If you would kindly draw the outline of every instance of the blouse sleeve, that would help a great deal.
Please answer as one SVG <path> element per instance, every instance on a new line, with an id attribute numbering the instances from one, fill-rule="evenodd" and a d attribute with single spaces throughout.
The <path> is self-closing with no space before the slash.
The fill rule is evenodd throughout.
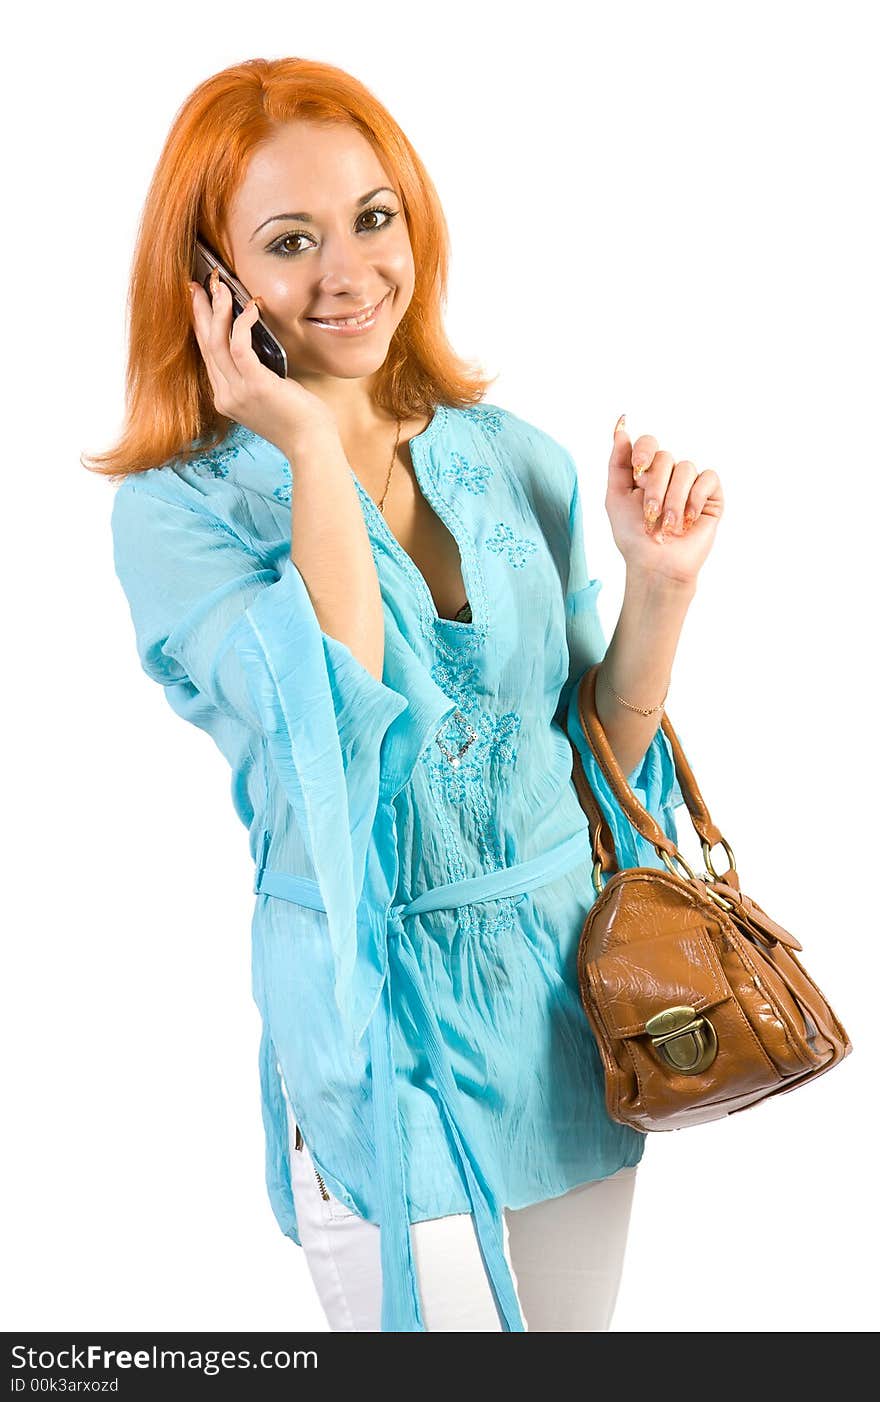
<path id="1" fill-rule="evenodd" d="M 589 576 L 584 547 L 582 514 L 576 467 L 567 455 L 574 479 L 569 512 L 570 561 L 565 600 L 566 630 L 569 659 L 568 676 L 560 695 L 557 717 L 566 719 L 567 729 L 581 757 L 588 782 L 609 825 L 621 869 L 636 866 L 664 866 L 653 845 L 637 833 L 620 806 L 593 755 L 580 723 L 577 704 L 579 683 L 585 673 L 605 656 L 607 645 L 596 604 L 602 581 Z M 685 803 L 675 773 L 671 744 L 660 726 L 641 760 L 626 779 L 641 804 L 656 818 L 669 838 L 678 841 L 674 808 Z"/>
<path id="2" fill-rule="evenodd" d="M 286 552 L 276 568 L 267 567 L 226 524 L 170 479 L 149 483 L 128 478 L 116 492 L 111 518 L 115 568 L 129 604 L 141 664 L 147 675 L 166 688 L 170 703 L 186 718 L 196 720 L 207 707 L 263 737 L 268 758 L 304 832 L 326 912 L 334 959 L 337 1005 L 357 1037 L 381 975 L 374 948 L 369 953 L 374 982 L 365 982 L 359 958 L 358 909 L 374 818 L 389 783 L 382 758 L 407 710 L 407 698 L 369 673 L 345 644 L 322 632 L 302 576 Z"/>

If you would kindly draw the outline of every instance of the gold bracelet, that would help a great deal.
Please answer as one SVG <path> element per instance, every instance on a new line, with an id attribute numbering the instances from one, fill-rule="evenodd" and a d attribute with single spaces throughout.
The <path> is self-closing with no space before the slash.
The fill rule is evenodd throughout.
<path id="1" fill-rule="evenodd" d="M 609 688 L 617 699 L 626 707 L 645 716 L 649 716 L 658 710 L 662 708 L 668 694 L 668 686 L 666 692 L 660 703 L 649 709 L 636 706 L 622 698 L 616 691 L 611 684 L 606 671 L 605 678 Z"/>

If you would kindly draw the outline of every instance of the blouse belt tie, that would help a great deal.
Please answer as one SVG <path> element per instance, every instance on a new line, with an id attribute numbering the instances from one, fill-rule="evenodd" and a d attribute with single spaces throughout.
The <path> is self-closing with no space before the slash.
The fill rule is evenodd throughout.
<path id="1" fill-rule="evenodd" d="M 459 1094 L 438 1023 L 407 940 L 389 939 L 389 965 L 369 1028 L 377 1166 L 381 1207 L 382 1327 L 383 1332 L 425 1332 L 412 1245 L 392 1043 L 390 956 L 394 952 L 396 967 L 409 984 L 452 1149 L 459 1164 L 471 1207 L 477 1239 L 505 1332 L 526 1331 L 504 1246 L 501 1204 L 461 1134 Z M 433 887 L 409 901 L 388 907 L 388 935 L 402 932 L 404 918 L 443 908 L 453 908 L 523 893 L 549 883 L 590 857 L 589 833 L 586 827 L 537 857 L 478 876 Z M 256 873 L 255 890 L 319 910 L 324 908 L 316 882 L 263 868 Z"/>

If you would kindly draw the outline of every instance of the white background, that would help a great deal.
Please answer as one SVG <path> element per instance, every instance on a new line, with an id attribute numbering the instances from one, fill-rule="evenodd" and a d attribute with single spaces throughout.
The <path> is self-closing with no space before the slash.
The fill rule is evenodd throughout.
<path id="1" fill-rule="evenodd" d="M 265 1190 L 257 1060 L 259 1018 L 249 990 L 252 867 L 222 758 L 208 736 L 181 722 L 138 666 L 127 604 L 113 572 L 109 523 L 113 486 L 82 468 L 78 453 L 104 450 L 121 428 L 128 270 L 140 208 L 163 141 L 179 104 L 206 76 L 244 57 L 310 56 L 352 70 L 391 109 L 427 165 L 445 207 L 453 244 L 447 327 L 454 347 L 498 376 L 487 397 L 548 430 L 574 453 L 581 472 L 589 569 L 605 581 L 599 606 L 610 638 L 625 574 L 602 505 L 614 421 L 626 411 L 629 428 L 720 474 L 727 506 L 683 631 L 667 708 L 714 817 L 733 848 L 744 889 L 803 940 L 806 962 L 850 1031 L 854 1056 L 816 1084 L 718 1124 L 651 1138 L 642 1167 L 616 1331 L 862 1331 L 875 1328 L 878 922 L 876 917 L 878 438 L 876 181 L 877 83 L 868 4 L 694 4 L 446 3 L 442 6 L 154 4 L 140 14 L 94 5 L 35 7 L 16 21 L 4 77 L 6 290 L 4 455 L 6 668 L 3 1037 L 5 1075 L 5 1329 L 327 1329 L 301 1251 L 278 1231 Z M 700 869 L 700 845 L 688 824 L 681 850 Z"/>

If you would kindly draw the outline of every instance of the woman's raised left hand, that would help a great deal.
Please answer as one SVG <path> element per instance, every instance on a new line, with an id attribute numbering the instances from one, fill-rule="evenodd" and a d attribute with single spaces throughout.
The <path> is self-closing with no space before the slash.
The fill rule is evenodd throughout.
<path id="1" fill-rule="evenodd" d="M 719 476 L 711 469 L 700 470 L 689 460 L 676 460 L 671 452 L 661 449 L 657 439 L 647 433 L 630 442 L 622 416 L 615 427 L 605 503 L 615 542 L 630 570 L 693 585 L 713 543 L 724 502 Z"/>

